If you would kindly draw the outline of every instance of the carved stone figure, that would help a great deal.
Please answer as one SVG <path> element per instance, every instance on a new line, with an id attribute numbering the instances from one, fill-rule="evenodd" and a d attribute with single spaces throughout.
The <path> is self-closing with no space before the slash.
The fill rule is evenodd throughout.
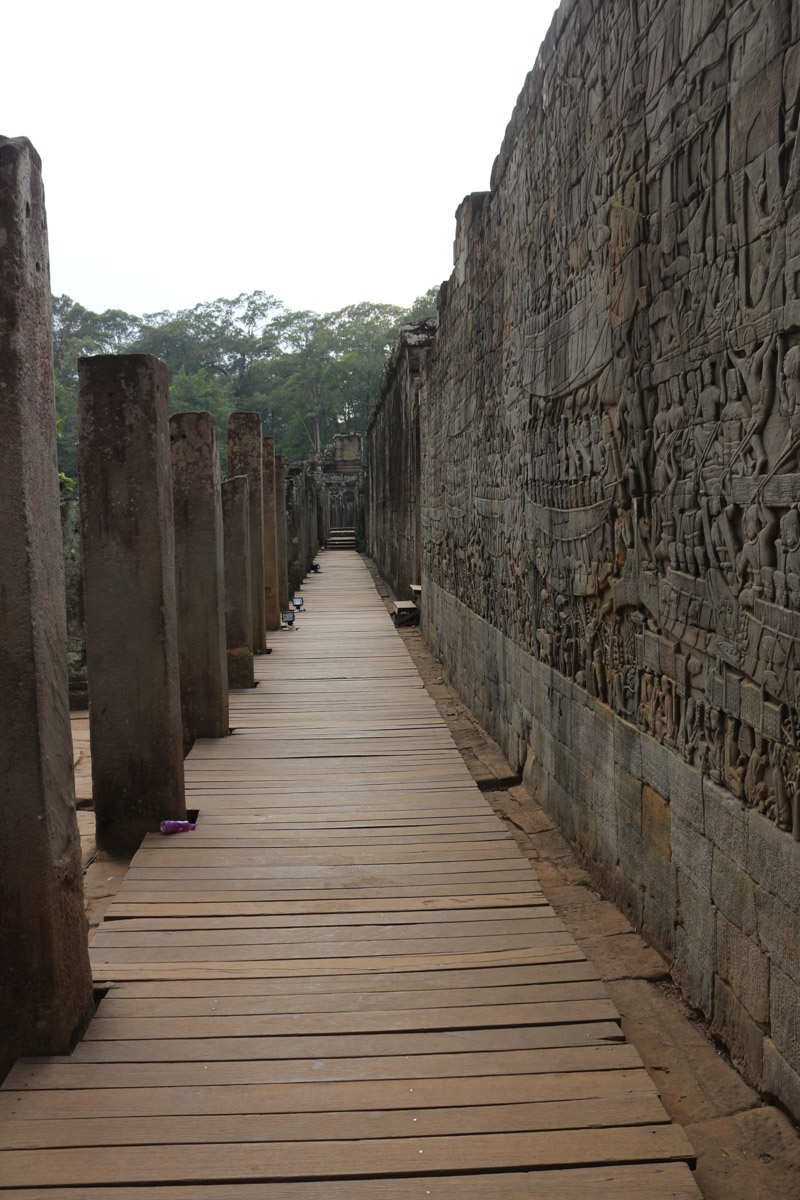
<path id="1" fill-rule="evenodd" d="M 776 544 L 777 568 L 774 575 L 775 589 L 775 602 L 784 607 L 800 610 L 800 513 L 796 504 L 786 512 L 780 521 L 780 538 Z"/>
<path id="2" fill-rule="evenodd" d="M 736 570 L 740 588 L 739 601 L 743 607 L 752 607 L 755 600 L 764 595 L 770 600 L 774 592 L 773 583 L 773 572 L 775 564 L 775 535 L 777 523 L 771 510 L 759 500 L 748 507 L 743 515 L 743 547 L 737 558 Z"/>
<path id="3" fill-rule="evenodd" d="M 744 799 L 744 781 L 750 754 L 750 748 L 744 749 L 740 746 L 740 721 L 729 717 L 725 734 L 722 778 L 729 791 L 739 799 Z M 752 734 L 745 725 L 741 730 L 742 739 L 746 747 L 748 742 L 752 740 Z"/>

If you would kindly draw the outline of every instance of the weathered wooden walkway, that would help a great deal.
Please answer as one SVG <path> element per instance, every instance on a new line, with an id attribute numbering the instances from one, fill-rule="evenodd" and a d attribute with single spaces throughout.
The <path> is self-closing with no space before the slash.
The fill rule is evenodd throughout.
<path id="1" fill-rule="evenodd" d="M 232 738 L 196 744 L 186 764 L 190 803 L 201 811 L 194 834 L 147 837 L 91 948 L 97 985 L 109 988 L 84 1039 L 71 1057 L 19 1061 L 0 1093 L 0 1192 L 11 1197 L 189 1200 L 488 1200 L 523 1197 L 696 1198 L 687 1139 L 669 1120 L 635 1050 L 625 1042 L 603 985 L 543 898 L 535 874 L 474 783 L 356 554 L 325 554 L 322 575 L 309 579 L 298 630 L 273 637 L 274 653 L 258 662 L 259 687 L 232 697 Z"/>

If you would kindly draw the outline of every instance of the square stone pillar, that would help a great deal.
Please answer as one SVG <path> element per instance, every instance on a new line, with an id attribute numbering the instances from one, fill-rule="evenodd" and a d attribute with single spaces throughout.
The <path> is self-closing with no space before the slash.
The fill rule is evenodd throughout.
<path id="1" fill-rule="evenodd" d="M 251 584 L 248 481 L 246 475 L 225 479 L 222 484 L 222 502 L 224 538 L 225 613 L 228 681 L 230 689 L 250 688 L 254 687 L 254 663 L 252 641 L 252 593 Z"/>
<path id="2" fill-rule="evenodd" d="M 260 414 L 249 412 L 234 412 L 229 417 L 227 431 L 228 457 L 228 473 L 230 477 L 246 475 L 248 483 L 251 590 L 253 627 L 252 646 L 254 652 L 259 653 L 266 649 L 266 636 L 265 601 L 262 427 Z"/>
<path id="3" fill-rule="evenodd" d="M 0 554 L 2 558 L 0 597 L 0 1074 L 21 1054 L 67 1054 L 91 1009 L 93 1001 L 73 781 L 73 759 L 68 702 L 66 617 L 57 467 L 48 246 L 40 158 L 28 140 L 0 138 L 0 514 Z"/>
<path id="4" fill-rule="evenodd" d="M 71 710 L 88 710 L 88 691 L 84 626 L 83 583 L 81 547 L 80 542 L 80 508 L 78 497 L 69 497 L 60 501 L 66 595 L 67 653 L 69 692 L 69 705 Z"/>
<path id="5" fill-rule="evenodd" d="M 276 477 L 276 466 L 274 448 L 274 437 L 264 437 L 262 445 L 263 449 L 263 510 L 264 532 L 265 596 L 265 620 L 267 630 L 279 630 L 281 625 L 279 589 L 278 582 L 277 524 L 276 493 L 275 485 Z"/>
<path id="6" fill-rule="evenodd" d="M 229 727 L 227 662 L 226 654 L 223 528 L 219 459 L 215 418 L 207 412 L 183 412 L 170 417 L 173 512 L 175 533 L 176 589 L 181 706 L 185 750 L 199 737 L 226 737 Z"/>
<path id="7" fill-rule="evenodd" d="M 281 611 L 287 611 L 289 604 L 287 541 L 286 482 L 286 459 L 282 456 L 276 456 L 275 462 L 276 523 L 277 539 L 277 556 L 278 578 L 279 606 Z"/>
<path id="8" fill-rule="evenodd" d="M 147 830 L 157 830 L 162 818 L 185 818 L 182 730 L 178 663 L 174 540 L 168 418 L 168 374 L 166 364 L 151 355 L 130 354 L 80 358 L 79 441 L 78 463 L 84 578 L 84 597 L 93 791 L 98 847 L 113 854 L 131 854 Z"/>

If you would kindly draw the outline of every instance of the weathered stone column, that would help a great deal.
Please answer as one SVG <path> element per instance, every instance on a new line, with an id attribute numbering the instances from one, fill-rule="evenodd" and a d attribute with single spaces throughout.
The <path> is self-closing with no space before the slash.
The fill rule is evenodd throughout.
<path id="1" fill-rule="evenodd" d="M 207 412 L 183 412 L 170 417 L 173 512 L 175 532 L 176 591 L 181 705 L 185 749 L 199 737 L 225 737 L 229 728 L 227 660 L 226 654 L 223 528 L 219 459 L 215 418 Z"/>
<path id="2" fill-rule="evenodd" d="M 3 579 L 0 588 L 0 955 L 0 1072 L 21 1054 L 67 1053 L 93 1003 L 83 900 L 80 847 L 75 812 L 66 656 L 65 596 L 59 506 L 53 376 L 49 262 L 40 158 L 27 139 L 0 139 L 0 546 Z"/>
<path id="3" fill-rule="evenodd" d="M 278 578 L 279 606 L 281 611 L 287 611 L 289 603 L 287 540 L 286 481 L 286 459 L 282 456 L 276 456 L 275 461 L 276 522 L 277 540 L 277 556 Z"/>
<path id="4" fill-rule="evenodd" d="M 80 540 L 80 508 L 77 496 L 61 500 L 60 506 L 66 598 L 67 654 L 69 693 L 69 706 L 71 710 L 88 710 L 88 691 L 84 626 L 82 558 Z"/>
<path id="5" fill-rule="evenodd" d="M 224 543 L 225 611 L 228 683 L 231 689 L 254 687 L 254 663 L 252 643 L 252 592 L 251 585 L 248 481 L 246 475 L 225 479 L 222 484 L 222 500 Z"/>
<path id="6" fill-rule="evenodd" d="M 263 514 L 264 524 L 265 604 L 265 620 L 268 631 L 280 629 L 281 622 L 278 577 L 278 570 L 276 504 L 276 469 L 273 437 L 264 437 L 262 445 L 263 449 Z"/>
<path id="7" fill-rule="evenodd" d="M 248 478 L 251 587 L 253 628 L 252 645 L 254 652 L 263 652 L 266 648 L 266 635 L 264 577 L 264 544 L 262 430 L 260 414 L 248 412 L 233 412 L 228 419 L 228 473 L 230 477 L 244 475 Z"/>
<path id="8" fill-rule="evenodd" d="M 300 565 L 301 556 L 302 504 L 303 470 L 301 466 L 289 467 L 286 496 L 287 510 L 287 559 L 289 596 L 292 596 L 302 583 L 303 575 Z"/>
<path id="9" fill-rule="evenodd" d="M 157 829 L 162 818 L 185 818 L 183 762 L 176 617 L 174 540 L 168 422 L 168 375 L 166 365 L 151 355 L 99 356 L 79 359 L 79 482 L 84 570 L 84 594 L 93 790 L 98 847 L 116 855 L 135 851 L 145 831 Z"/>

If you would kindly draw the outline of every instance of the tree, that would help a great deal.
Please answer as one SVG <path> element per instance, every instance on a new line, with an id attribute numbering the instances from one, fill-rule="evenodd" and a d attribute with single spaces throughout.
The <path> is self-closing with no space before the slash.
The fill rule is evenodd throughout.
<path id="1" fill-rule="evenodd" d="M 56 414 L 59 424 L 58 456 L 60 472 L 73 479 L 77 472 L 76 453 L 78 432 L 77 401 L 78 385 L 77 362 L 81 356 L 122 352 L 139 333 L 141 322 L 139 318 L 116 309 L 97 314 L 77 303 L 66 295 L 52 298 L 55 395 Z"/>
<path id="2" fill-rule="evenodd" d="M 224 463 L 227 416 L 235 409 L 261 412 L 265 431 L 276 438 L 277 451 L 298 459 L 321 450 L 339 432 L 363 432 L 384 366 L 402 323 L 434 314 L 438 289 L 431 288 L 416 300 L 411 310 L 366 301 L 323 315 L 308 311 L 289 311 L 274 297 L 262 291 L 201 303 L 174 313 L 167 310 L 139 317 L 114 309 L 97 315 L 66 296 L 53 298 L 56 408 L 60 420 L 59 465 L 66 474 L 74 474 L 77 437 L 77 358 L 86 354 L 136 352 L 153 354 L 166 362 L 170 373 L 170 411 L 204 410 L 215 414 Z"/>
<path id="3" fill-rule="evenodd" d="M 230 299 L 220 298 L 176 313 L 164 312 L 146 315 L 135 349 L 154 354 L 166 361 L 172 374 L 182 366 L 191 374 L 202 368 L 210 374 L 218 375 L 237 401 L 246 391 L 249 374 L 256 363 L 278 353 L 286 321 L 284 305 L 261 290 Z"/>
<path id="4" fill-rule="evenodd" d="M 284 343 L 286 356 L 281 368 L 284 376 L 276 398 L 283 414 L 284 448 L 287 454 L 301 457 L 310 451 L 319 453 L 338 431 L 365 432 L 368 411 L 378 387 L 384 366 L 407 312 L 395 306 L 364 302 L 321 316 L 314 313 L 296 313 L 287 329 Z"/>
<path id="5" fill-rule="evenodd" d="M 227 469 L 227 425 L 228 417 L 235 407 L 231 397 L 219 380 L 210 376 L 203 367 L 189 376 L 183 364 L 170 381 L 169 398 L 169 413 L 184 412 L 208 412 L 215 416 L 222 471 Z"/>
<path id="6" fill-rule="evenodd" d="M 436 317 L 438 304 L 438 296 L 440 289 L 440 285 L 435 285 L 422 294 L 418 296 L 408 311 L 405 319 L 409 323 Z"/>

